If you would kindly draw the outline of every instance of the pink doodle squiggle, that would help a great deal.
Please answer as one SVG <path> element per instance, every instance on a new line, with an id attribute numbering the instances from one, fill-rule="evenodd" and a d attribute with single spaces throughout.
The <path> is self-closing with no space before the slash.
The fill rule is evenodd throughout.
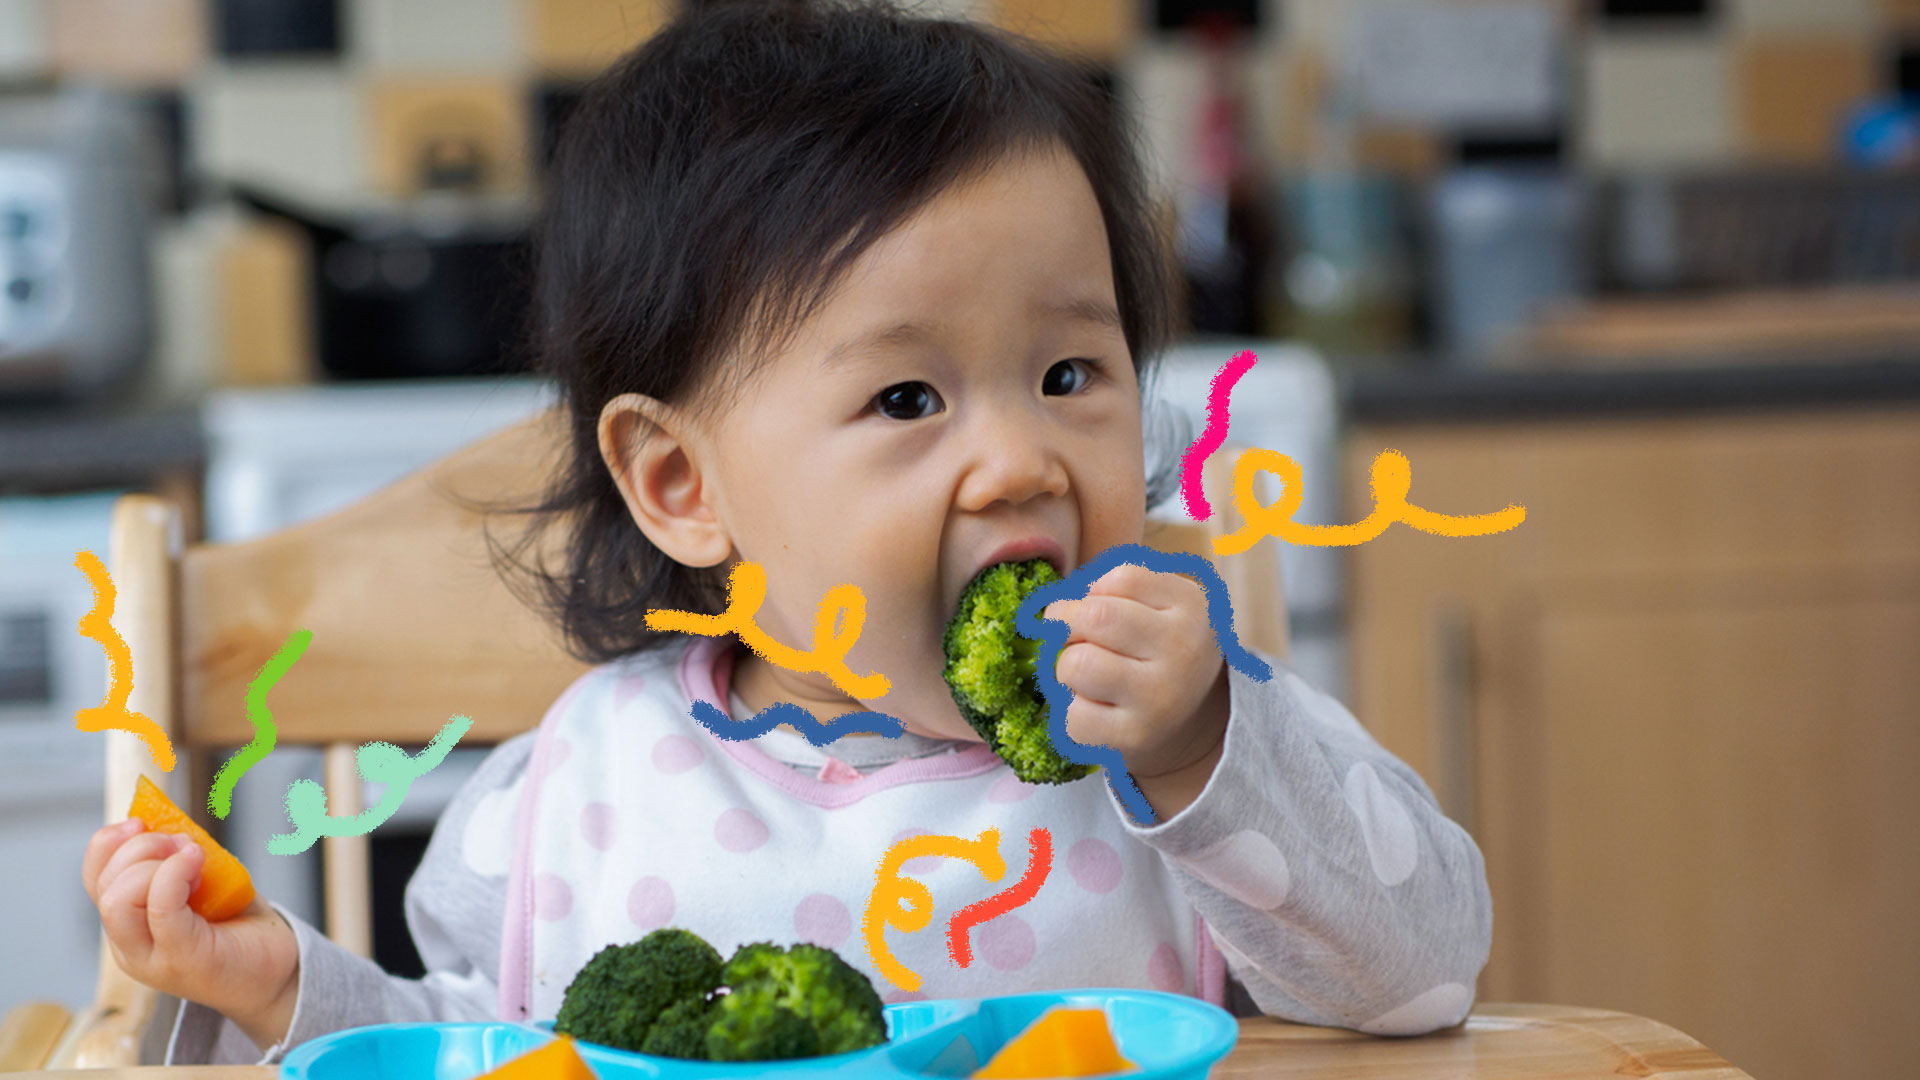
<path id="1" fill-rule="evenodd" d="M 1207 404 L 1207 421 L 1204 431 L 1189 447 L 1184 455 L 1181 477 L 1181 492 L 1188 514 L 1196 521 L 1205 521 L 1212 513 L 1201 484 L 1202 467 L 1207 457 L 1224 443 L 1229 426 L 1228 401 L 1231 390 L 1243 374 L 1253 366 L 1258 357 L 1250 350 L 1241 352 L 1225 363 L 1212 379 Z"/>

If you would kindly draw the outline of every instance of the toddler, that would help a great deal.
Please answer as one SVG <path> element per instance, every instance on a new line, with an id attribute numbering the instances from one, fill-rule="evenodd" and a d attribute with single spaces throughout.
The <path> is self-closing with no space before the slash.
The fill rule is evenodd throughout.
<path id="1" fill-rule="evenodd" d="M 99 831 L 83 872 L 119 964 L 182 1001 L 166 1063 L 274 1063 L 288 1048 L 337 1029 L 380 1022 L 552 1019 L 571 978 L 598 949 L 670 924 L 697 931 L 725 955 L 748 940 L 811 941 L 836 949 L 892 1001 L 1088 986 L 1159 988 L 1278 1018 L 1384 1034 L 1419 1034 L 1462 1021 L 1490 947 L 1491 909 L 1481 853 L 1413 771 L 1382 748 L 1346 710 L 1270 656 L 1272 678 L 1258 682 L 1222 661 L 1197 583 L 1126 564 L 1045 612 L 1071 629 L 1056 675 L 1075 695 L 1065 723 L 1074 739 L 1119 751 L 1156 817 L 1136 823 L 1099 774 L 1061 786 L 1020 783 L 962 719 L 942 678 L 941 631 L 975 572 L 1002 560 L 1043 556 L 1064 575 L 1115 545 L 1141 542 L 1149 495 L 1142 389 L 1178 320 L 1175 280 L 1128 122 L 1083 69 L 1017 36 L 973 23 L 922 18 L 884 3 L 760 2 L 698 4 L 597 78 L 566 125 L 546 182 L 535 252 L 537 360 L 562 388 L 571 457 L 540 509 L 566 531 L 562 567 L 525 569 L 575 654 L 593 664 L 531 730 L 496 747 L 448 808 L 406 893 L 406 917 L 428 974 L 394 978 L 268 902 L 213 926 L 184 906 L 202 862 L 197 848 L 127 823 Z M 648 609 L 722 612 L 729 569 L 745 560 L 764 567 L 768 592 L 756 624 L 776 641 L 811 648 L 820 598 L 843 582 L 863 590 L 866 621 L 846 664 L 891 683 L 871 701 L 770 662 L 735 639 L 648 629 Z M 910 994 L 879 975 L 860 930 L 879 859 L 893 840 L 926 832 L 971 838 L 997 828 L 1007 874 L 995 883 L 961 859 L 919 858 L 904 868 L 933 892 L 934 922 L 884 944 L 922 982 Z M 868 707 L 905 723 L 900 737 L 848 736 L 818 748 L 787 726 L 750 740 L 721 740 L 692 716 L 702 700 L 740 721 L 785 701 L 824 721 Z M 944 920 L 1020 879 L 1034 827 L 1051 832 L 1053 869 L 1031 901 L 974 929 L 968 967 L 948 957 Z"/>

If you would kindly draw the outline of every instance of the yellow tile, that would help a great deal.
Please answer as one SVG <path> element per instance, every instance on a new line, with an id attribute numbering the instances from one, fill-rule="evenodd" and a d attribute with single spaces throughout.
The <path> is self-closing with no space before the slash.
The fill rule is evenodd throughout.
<path id="1" fill-rule="evenodd" d="M 373 80 L 367 91 L 368 163 L 373 187 L 388 194 L 407 195 L 420 191 L 429 162 L 438 153 L 440 161 L 477 160 L 484 175 L 481 187 L 491 192 L 525 191 L 529 174 L 527 105 L 518 82 L 478 76 L 464 77 Z"/>
<path id="2" fill-rule="evenodd" d="M 312 382 L 318 369 L 309 300 L 310 251 L 308 239 L 298 226 L 284 221 L 263 220 L 245 222 L 225 241 L 218 258 L 219 363 L 215 378 L 220 385 L 277 385 Z"/>
<path id="3" fill-rule="evenodd" d="M 46 14 L 49 51 L 55 72 L 133 85 L 178 85 L 203 61 L 208 51 L 208 18 L 204 0 L 54 0 Z"/>
<path id="4" fill-rule="evenodd" d="M 1920 30 L 1920 0 L 1881 0 L 1882 14 L 1883 20 L 1890 25 L 1912 29 Z"/>
<path id="5" fill-rule="evenodd" d="M 570 76 L 590 76 L 664 26 L 679 9 L 678 0 L 525 0 L 531 59 L 537 68 L 546 73 Z"/>
<path id="6" fill-rule="evenodd" d="M 1439 140 L 1432 132 L 1393 125 L 1371 124 L 1355 128 L 1352 147 L 1353 160 L 1361 169 L 1405 175 L 1424 175 L 1436 171 L 1443 162 L 1444 150 Z"/>
<path id="7" fill-rule="evenodd" d="M 1879 54 L 1872 39 L 1864 36 L 1837 34 L 1777 34 L 1743 39 L 1735 47 L 1736 92 L 1744 153 L 1767 160 L 1809 162 L 1832 160 L 1843 116 L 1874 95 Z"/>
<path id="8" fill-rule="evenodd" d="M 991 0 L 986 16 L 994 24 L 1063 50 L 1077 51 L 1104 62 L 1112 62 L 1139 38 L 1142 6 L 1139 0 Z"/>
<path id="9" fill-rule="evenodd" d="M 1328 90 L 1328 75 L 1325 62 L 1317 51 L 1308 46 L 1282 49 L 1271 71 L 1271 81 L 1257 87 L 1247 103 L 1262 122 L 1262 141 L 1277 164 L 1298 167 L 1310 164 L 1315 156 L 1317 132 Z"/>

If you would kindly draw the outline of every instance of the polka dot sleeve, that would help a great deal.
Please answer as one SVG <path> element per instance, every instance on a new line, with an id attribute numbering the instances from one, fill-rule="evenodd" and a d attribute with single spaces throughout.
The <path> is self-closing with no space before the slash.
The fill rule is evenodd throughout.
<path id="1" fill-rule="evenodd" d="M 1182 812 L 1147 828 L 1138 827 L 1108 794 L 1131 833 L 1160 852 L 1201 914 L 1234 975 L 1263 1012 L 1283 1019 L 1382 1034 L 1419 1034 L 1459 1023 L 1473 1006 L 1475 982 L 1490 953 L 1492 912 L 1482 855 L 1470 835 L 1444 814 L 1420 776 L 1380 745 L 1339 701 L 1307 684 L 1286 665 L 1268 658 L 1275 675 L 1261 684 L 1229 666 L 1230 714 L 1222 758 L 1200 796 Z"/>
<path id="2" fill-rule="evenodd" d="M 184 1002 L 176 1016 L 163 1064 L 273 1065 L 291 1048 L 318 1036 L 360 1025 L 410 1021 L 477 1021 L 497 1018 L 499 938 L 506 897 L 508 834 L 532 745 L 531 731 L 496 746 L 456 794 L 435 829 L 424 856 L 405 893 L 405 918 L 427 973 L 420 979 L 399 978 L 336 944 L 315 928 L 280 908 L 296 932 L 300 959 L 299 990 L 287 1037 L 263 1051 L 223 1014 L 198 1003 Z"/>

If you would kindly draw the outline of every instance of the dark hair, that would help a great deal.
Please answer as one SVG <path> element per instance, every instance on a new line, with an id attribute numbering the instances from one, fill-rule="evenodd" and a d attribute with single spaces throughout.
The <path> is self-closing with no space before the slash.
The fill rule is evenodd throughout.
<path id="1" fill-rule="evenodd" d="M 1145 401 L 1156 361 L 1183 313 L 1171 262 L 1170 217 L 1149 194 L 1130 114 L 1113 103 L 1087 62 L 986 24 L 920 17 L 886 0 L 726 0 L 691 7 L 586 86 L 557 141 L 533 235 L 534 308 L 530 325 L 533 364 L 559 386 L 569 435 L 561 470 L 538 504 L 515 509 L 537 517 L 516 552 L 556 522 L 569 526 L 560 569 L 528 568 L 488 539 L 502 568 L 530 573 L 533 604 L 558 621 L 573 656 L 597 664 L 653 647 L 681 634 L 647 629 L 644 614 L 652 607 L 718 613 L 725 604 L 725 567 L 688 568 L 658 549 L 637 529 L 600 454 L 596 429 L 606 401 L 633 391 L 674 404 L 703 424 L 719 414 L 823 300 L 854 259 L 942 191 L 1021 151 L 1064 143 L 1090 179 L 1108 234 L 1119 313 Z M 1156 471 L 1147 506 L 1167 492 L 1177 459 L 1169 455 Z"/>

